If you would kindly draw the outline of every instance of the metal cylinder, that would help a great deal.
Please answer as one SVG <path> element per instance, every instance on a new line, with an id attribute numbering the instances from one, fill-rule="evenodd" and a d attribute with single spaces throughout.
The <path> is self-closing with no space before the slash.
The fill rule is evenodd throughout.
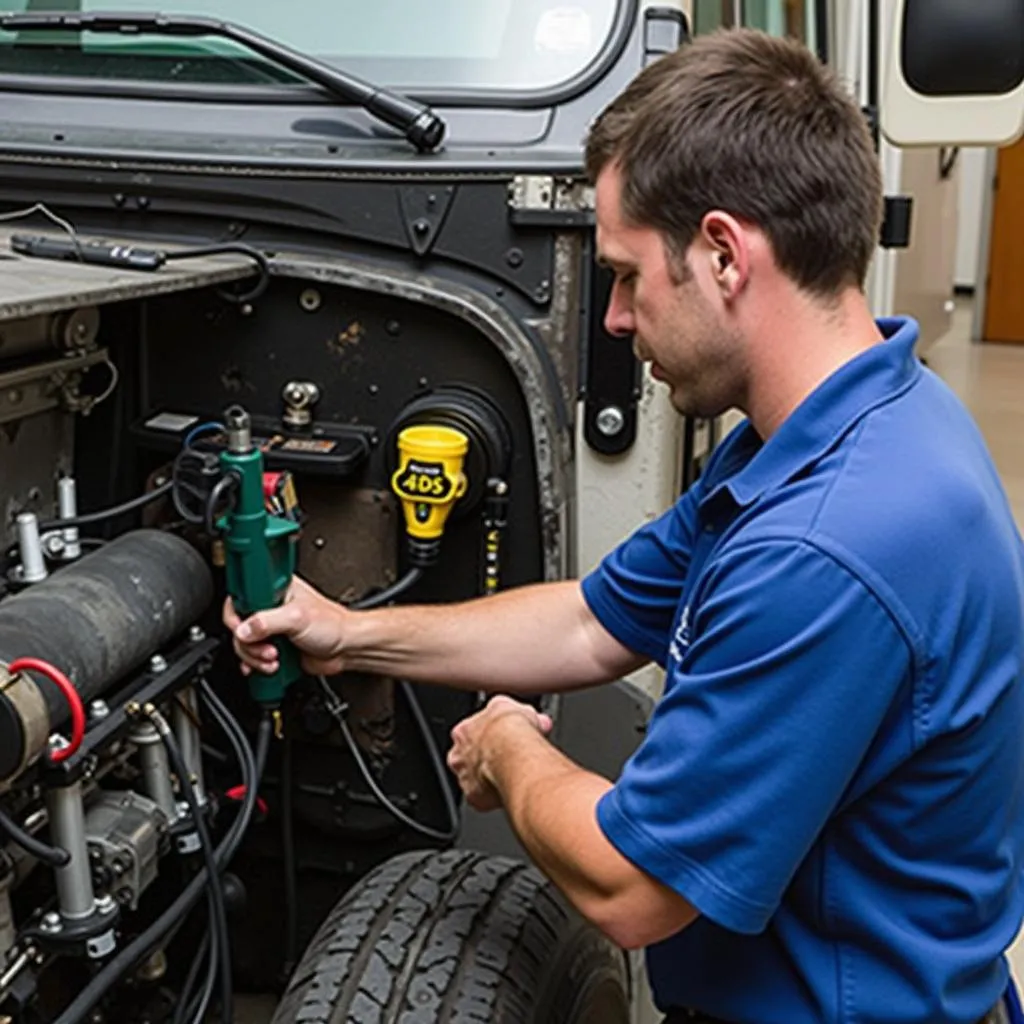
<path id="1" fill-rule="evenodd" d="M 54 574 L 44 581 L 0 603 L 0 661 L 8 663 L 21 656 L 35 656 L 50 662 L 69 676 L 86 704 L 115 685 L 169 641 L 185 632 L 207 610 L 214 595 L 210 570 L 198 552 L 182 538 L 157 530 L 138 530 L 127 533 Z M 60 728 L 69 718 L 67 704 L 61 693 L 47 678 L 32 675 L 47 701 L 51 729 Z M 6 722 L 15 716 L 0 714 L 0 751 L 17 740 L 7 734 Z"/>
<path id="2" fill-rule="evenodd" d="M 66 919 L 79 919 L 92 915 L 95 904 L 85 830 L 81 781 L 50 789 L 46 795 L 52 842 L 70 854 L 69 864 L 54 869 L 61 916 Z"/>
<path id="3" fill-rule="evenodd" d="M 63 477 L 57 481 L 59 519 L 74 519 L 77 514 L 76 484 L 72 477 Z M 62 537 L 64 544 L 64 557 L 69 560 L 78 558 L 81 554 L 81 547 L 79 541 L 79 533 L 76 526 L 62 530 Z"/>
<path id="4" fill-rule="evenodd" d="M 199 721 L 198 702 L 194 687 L 189 687 L 178 694 L 173 709 L 173 725 L 185 765 L 190 775 L 197 801 L 201 806 L 206 802 L 202 764 L 201 739 L 199 730 L 195 724 Z M 187 780 L 182 780 L 183 786 Z"/>
<path id="5" fill-rule="evenodd" d="M 172 787 L 168 756 L 157 730 L 150 722 L 144 722 L 134 727 L 129 734 L 129 739 L 138 746 L 145 790 L 147 794 L 163 812 L 169 822 L 174 822 L 178 817 L 177 801 Z"/>
<path id="6" fill-rule="evenodd" d="M 0 964 L 7 962 L 9 952 L 16 943 L 17 937 L 10 897 L 13 872 L 9 870 L 0 881 Z"/>
<path id="7" fill-rule="evenodd" d="M 227 447 L 230 452 L 237 454 L 245 454 L 252 450 L 251 427 L 251 420 L 249 414 L 240 406 L 232 406 L 225 411 L 225 423 L 227 430 Z"/>
<path id="8" fill-rule="evenodd" d="M 29 511 L 18 514 L 16 521 L 16 529 L 21 567 L 20 580 L 26 583 L 38 583 L 46 579 L 48 575 L 38 528 L 37 516 Z"/>

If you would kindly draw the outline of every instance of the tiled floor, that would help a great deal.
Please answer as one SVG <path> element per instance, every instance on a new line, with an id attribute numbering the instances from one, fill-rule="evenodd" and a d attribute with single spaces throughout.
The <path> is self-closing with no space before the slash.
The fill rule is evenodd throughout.
<path id="1" fill-rule="evenodd" d="M 950 332 L 927 353 L 927 362 L 957 393 L 969 408 L 984 434 L 1011 502 L 1019 527 L 1024 531 L 1024 345 L 972 343 L 970 339 L 972 309 L 970 303 L 958 304 Z M 1024 932 L 1009 954 L 1018 983 L 1024 987 Z"/>

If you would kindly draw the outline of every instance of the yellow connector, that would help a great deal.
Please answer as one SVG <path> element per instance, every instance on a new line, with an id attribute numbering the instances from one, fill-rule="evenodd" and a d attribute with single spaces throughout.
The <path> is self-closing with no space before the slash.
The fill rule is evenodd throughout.
<path id="1" fill-rule="evenodd" d="M 402 502 L 407 532 L 411 538 L 423 541 L 437 540 L 442 536 L 451 508 L 466 491 L 467 480 L 462 470 L 469 443 L 467 436 L 454 428 L 436 425 L 418 425 L 404 428 L 398 436 L 399 466 L 391 479 L 392 488 Z"/>

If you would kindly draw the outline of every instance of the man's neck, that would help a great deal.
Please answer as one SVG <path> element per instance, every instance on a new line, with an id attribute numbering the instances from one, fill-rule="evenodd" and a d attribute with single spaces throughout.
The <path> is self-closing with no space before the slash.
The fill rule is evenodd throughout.
<path id="1" fill-rule="evenodd" d="M 749 387 L 743 407 L 758 434 L 766 441 L 815 389 L 845 364 L 883 339 L 871 314 L 863 293 L 851 287 L 827 305 L 794 289 L 783 289 L 781 296 L 758 312 L 755 323 L 747 333 L 748 346 Z"/>

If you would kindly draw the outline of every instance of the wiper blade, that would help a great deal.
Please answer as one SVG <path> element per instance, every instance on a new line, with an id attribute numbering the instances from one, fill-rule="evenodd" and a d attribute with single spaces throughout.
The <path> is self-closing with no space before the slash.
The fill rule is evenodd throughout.
<path id="1" fill-rule="evenodd" d="M 0 31 L 67 31 L 130 34 L 150 34 L 179 37 L 214 36 L 231 40 L 272 62 L 314 83 L 339 100 L 359 105 L 380 120 L 397 129 L 422 152 L 434 151 L 443 140 L 446 129 L 445 121 L 430 108 L 408 97 L 372 84 L 295 50 L 245 27 L 229 22 L 195 16 L 154 14 L 36 12 L 0 14 Z"/>

